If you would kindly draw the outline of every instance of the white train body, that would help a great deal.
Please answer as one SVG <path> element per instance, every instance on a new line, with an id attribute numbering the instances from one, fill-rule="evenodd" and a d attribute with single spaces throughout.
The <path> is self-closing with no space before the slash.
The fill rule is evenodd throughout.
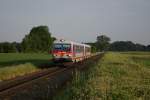
<path id="1" fill-rule="evenodd" d="M 56 40 L 53 45 L 53 51 L 52 49 L 53 59 L 54 61 L 58 61 L 59 62 L 64 61 L 68 61 L 77 62 L 87 58 L 90 57 L 91 53 L 91 46 L 84 44 L 74 42 L 70 41 L 62 40 Z"/>

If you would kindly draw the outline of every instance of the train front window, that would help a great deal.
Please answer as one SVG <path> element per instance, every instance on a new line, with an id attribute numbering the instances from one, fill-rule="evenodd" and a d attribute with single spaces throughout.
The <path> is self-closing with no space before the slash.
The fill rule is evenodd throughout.
<path id="1" fill-rule="evenodd" d="M 69 44 L 54 44 L 54 50 L 66 51 L 70 51 L 71 49 L 71 45 Z"/>
<path id="2" fill-rule="evenodd" d="M 63 50 L 66 51 L 70 51 L 71 49 L 71 45 L 69 44 L 63 44 L 62 47 L 63 45 Z"/>
<path id="3" fill-rule="evenodd" d="M 54 46 L 54 50 L 61 50 L 62 49 L 62 45 L 60 44 L 55 44 Z"/>

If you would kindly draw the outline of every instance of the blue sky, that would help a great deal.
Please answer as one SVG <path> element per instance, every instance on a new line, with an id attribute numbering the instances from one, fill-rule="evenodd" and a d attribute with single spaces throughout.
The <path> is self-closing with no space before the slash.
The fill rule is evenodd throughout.
<path id="1" fill-rule="evenodd" d="M 104 34 L 110 37 L 112 41 L 123 40 L 130 40 L 137 43 L 146 44 L 150 44 L 150 0 L 0 0 L 0 42 L 5 41 L 15 41 L 20 42 L 25 35 L 29 33 L 32 27 L 40 25 L 47 25 L 52 35 L 59 38 L 63 38 L 80 42 L 91 42 L 96 40 L 96 36 L 100 34 Z"/>

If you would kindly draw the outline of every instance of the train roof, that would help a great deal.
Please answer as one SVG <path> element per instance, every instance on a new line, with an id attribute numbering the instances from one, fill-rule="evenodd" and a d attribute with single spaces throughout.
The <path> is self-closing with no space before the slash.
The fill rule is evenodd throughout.
<path id="1" fill-rule="evenodd" d="M 61 39 L 57 40 L 55 40 L 54 43 L 55 45 L 55 43 L 59 43 L 72 44 L 80 45 L 88 47 L 92 47 L 90 45 L 79 43 L 67 40 Z"/>

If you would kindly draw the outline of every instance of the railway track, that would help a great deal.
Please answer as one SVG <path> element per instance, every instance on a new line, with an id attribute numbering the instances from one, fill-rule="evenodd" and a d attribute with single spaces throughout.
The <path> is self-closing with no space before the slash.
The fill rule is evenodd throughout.
<path id="1" fill-rule="evenodd" d="M 16 78 L 6 81 L 0 83 L 0 100 L 3 98 L 7 97 L 12 96 L 17 92 L 19 91 L 17 90 L 21 90 L 33 83 L 37 81 L 51 77 L 56 75 L 57 74 L 61 73 L 68 70 L 72 68 L 72 66 L 71 68 L 72 63 L 68 63 L 64 64 L 61 68 L 60 66 L 46 69 L 41 71 L 29 74 L 25 76 L 23 76 Z"/>
<path id="2" fill-rule="evenodd" d="M 25 83 L 29 81 L 34 80 L 48 74 L 52 72 L 57 70 L 59 68 L 52 68 L 54 69 L 49 69 L 37 72 L 33 73 L 23 76 L 16 78 L 6 81 L 0 83 L 0 93 L 1 93 L 6 90 L 21 84 Z"/>
<path id="3" fill-rule="evenodd" d="M 83 68 L 80 66 L 84 64 L 82 63 L 86 61 L 85 59 L 85 61 L 76 63 L 75 64 L 71 63 L 67 63 L 60 68 L 61 67 L 57 67 L 51 68 L 34 73 L 21 77 L 16 78 L 11 80 L 5 81 L 0 83 L 0 100 L 12 100 L 11 98 L 17 94 L 18 92 L 22 92 L 22 91 L 27 89 L 27 91 L 31 91 L 30 90 L 33 86 L 31 85 L 36 84 L 46 81 L 44 80 L 48 80 L 47 83 L 49 88 L 50 86 L 51 90 L 49 93 L 51 95 L 53 95 L 53 91 L 59 86 L 60 86 L 65 82 L 71 78 L 73 76 L 74 68 Z M 93 62 L 94 61 L 97 59 L 96 55 L 90 58 L 86 59 L 89 60 L 93 58 Z M 64 67 L 65 66 L 67 67 Z"/>

